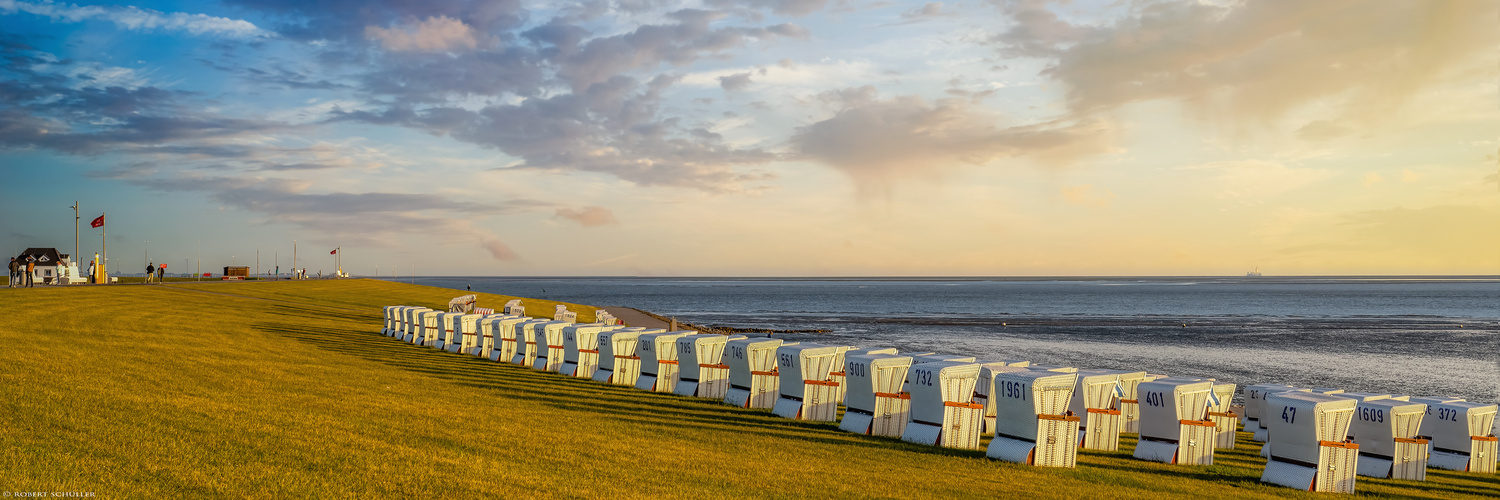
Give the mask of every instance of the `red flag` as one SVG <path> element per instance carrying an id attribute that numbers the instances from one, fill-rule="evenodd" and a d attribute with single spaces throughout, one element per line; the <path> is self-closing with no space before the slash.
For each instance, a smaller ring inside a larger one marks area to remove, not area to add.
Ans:
<path id="1" fill-rule="evenodd" d="M 91 228 L 97 228 L 102 227 L 105 223 L 105 217 L 106 216 L 102 215 L 91 222 Z"/>
<path id="2" fill-rule="evenodd" d="M 333 255 L 337 253 L 337 249 L 334 249 L 336 250 L 330 252 L 330 255 Z"/>

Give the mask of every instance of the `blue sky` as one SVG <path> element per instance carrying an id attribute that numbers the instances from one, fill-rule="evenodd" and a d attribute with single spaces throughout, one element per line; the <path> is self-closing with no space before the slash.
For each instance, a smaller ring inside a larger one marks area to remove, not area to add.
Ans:
<path id="1" fill-rule="evenodd" d="M 1500 191 L 1495 17 L 1500 7 L 1488 2 L 1049 2 L 1045 1 L 931 2 L 771 0 L 519 2 L 438 0 L 427 2 L 243 0 L 212 2 L 78 3 L 0 0 L 0 161 L 5 175 L 0 236 L 10 247 L 54 246 L 71 251 L 70 204 L 82 201 L 84 222 L 108 210 L 111 261 L 133 273 L 147 256 L 175 267 L 202 257 L 204 269 L 290 254 L 294 239 L 312 271 L 333 269 L 327 251 L 341 246 L 354 273 L 548 275 L 862 275 L 1239 274 L 1257 265 L 1269 274 L 1493 274 L 1500 266 Z M 84 227 L 82 253 L 97 252 L 99 234 Z"/>

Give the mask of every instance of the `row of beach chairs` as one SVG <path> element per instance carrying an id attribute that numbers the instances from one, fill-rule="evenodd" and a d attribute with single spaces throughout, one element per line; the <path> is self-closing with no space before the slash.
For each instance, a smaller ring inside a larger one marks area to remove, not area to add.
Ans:
<path id="1" fill-rule="evenodd" d="M 1456 398 L 1424 398 L 1256 384 L 1244 388 L 1245 407 L 1236 413 L 1231 406 L 1237 386 L 1209 379 L 1031 364 L 1025 360 L 980 361 L 973 357 L 930 353 L 902 354 L 891 348 L 875 349 L 625 326 L 602 310 L 596 311 L 596 323 L 576 324 L 576 314 L 559 305 L 551 320 L 528 317 L 519 301 L 510 301 L 500 313 L 444 312 L 416 306 L 386 306 L 383 333 L 415 344 L 648 391 L 719 400 L 737 407 L 766 409 L 786 419 L 836 422 L 845 431 L 935 446 L 979 450 L 982 436 L 993 436 L 985 450 L 990 458 L 1037 466 L 1074 467 L 1078 449 L 1118 451 L 1121 433 L 1139 434 L 1133 457 L 1170 464 L 1212 465 L 1215 449 L 1234 449 L 1239 424 L 1259 442 L 1268 461 L 1261 481 L 1311 491 L 1354 492 L 1355 476 L 1424 480 L 1427 467 L 1494 474 L 1496 467 L 1496 405 L 1467 402 Z"/>

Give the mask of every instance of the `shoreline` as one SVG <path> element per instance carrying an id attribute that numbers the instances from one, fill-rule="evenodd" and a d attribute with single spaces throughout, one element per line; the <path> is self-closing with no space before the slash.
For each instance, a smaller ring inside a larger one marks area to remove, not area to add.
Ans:
<path id="1" fill-rule="evenodd" d="M 750 328 L 716 325 L 698 325 L 677 320 L 672 317 L 665 316 L 640 309 L 625 307 L 670 325 L 674 322 L 682 329 L 691 329 L 706 333 L 726 335 L 750 333 L 764 333 L 769 337 L 775 334 L 803 334 L 832 333 L 832 330 L 820 329 L 795 329 L 791 330 L 763 328 Z"/>

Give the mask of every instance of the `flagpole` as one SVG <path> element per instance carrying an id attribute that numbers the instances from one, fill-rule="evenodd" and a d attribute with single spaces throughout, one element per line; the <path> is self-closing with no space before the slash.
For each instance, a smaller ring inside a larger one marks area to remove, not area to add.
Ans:
<path id="1" fill-rule="evenodd" d="M 103 255 L 103 263 L 104 267 L 105 283 L 109 283 L 108 276 L 108 268 L 107 264 L 108 260 L 107 255 L 107 212 L 102 212 L 101 215 L 101 239 L 101 247 Z"/>
<path id="2" fill-rule="evenodd" d="M 71 208 L 75 209 L 75 251 L 72 256 L 72 261 L 76 267 L 82 267 L 76 265 L 80 262 L 79 247 L 79 230 L 81 218 L 79 215 L 79 202 L 75 200 L 75 204 Z"/>

